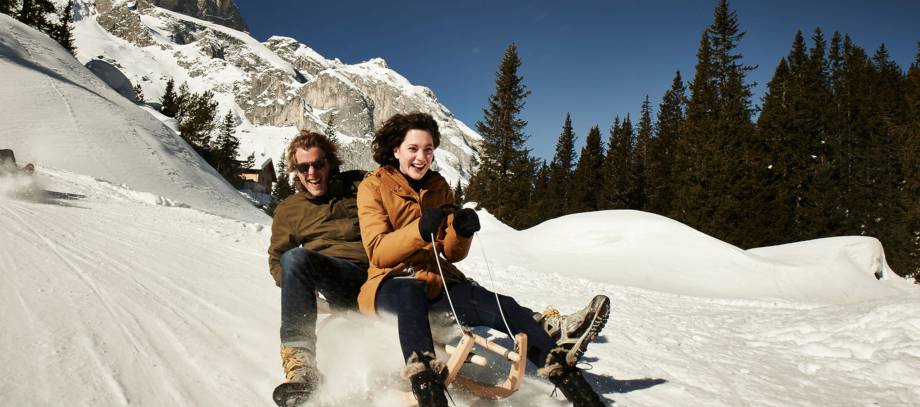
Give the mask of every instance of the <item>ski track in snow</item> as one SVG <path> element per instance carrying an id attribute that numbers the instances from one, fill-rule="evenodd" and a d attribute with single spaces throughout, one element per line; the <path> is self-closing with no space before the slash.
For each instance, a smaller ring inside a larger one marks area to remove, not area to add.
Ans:
<path id="1" fill-rule="evenodd" d="M 35 185 L 49 191 L 30 199 L 0 196 L 0 324 L 6 328 L 0 338 L 3 348 L 16 350 L 1 354 L 0 405 L 57 405 L 66 393 L 66 405 L 272 405 L 269 394 L 282 375 L 278 356 L 279 292 L 268 275 L 265 250 L 270 232 L 266 227 L 211 215 L 192 209 L 158 205 L 146 195 L 102 181 L 63 171 L 39 168 Z M 576 310 L 597 293 L 609 295 L 614 306 L 607 327 L 583 358 L 587 378 L 610 404 L 652 406 L 693 405 L 739 406 L 912 405 L 920 404 L 920 296 L 916 290 L 903 295 L 848 304 L 821 304 L 779 300 L 704 298 L 615 285 L 552 273 L 538 274 L 514 264 L 491 263 L 494 284 L 482 257 L 472 257 L 461 265 L 466 274 L 538 311 L 550 303 L 566 313 Z M 398 405 L 400 387 L 398 345 L 395 328 L 359 318 L 351 324 L 330 324 L 319 333 L 319 364 L 328 379 L 316 399 L 318 405 Z M 481 401 L 457 388 L 451 392 L 458 405 L 513 405 L 558 406 L 566 403 L 550 396 L 552 385 L 534 375 L 533 366 L 521 390 L 506 401 Z M 503 334 L 494 331 L 489 334 L 502 341 Z M 500 243 L 486 251 L 502 250 Z"/>

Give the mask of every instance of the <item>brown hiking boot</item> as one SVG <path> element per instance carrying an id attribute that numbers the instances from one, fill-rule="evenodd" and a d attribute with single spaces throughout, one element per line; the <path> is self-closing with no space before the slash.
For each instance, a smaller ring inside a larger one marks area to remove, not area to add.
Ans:
<path id="1" fill-rule="evenodd" d="M 539 320 L 543 328 L 556 342 L 557 346 L 567 349 L 566 361 L 568 365 L 574 365 L 583 355 L 587 348 L 588 344 L 597 338 L 608 320 L 610 309 L 610 301 L 608 297 L 603 295 L 596 295 L 589 304 L 580 310 L 568 315 L 563 315 L 557 310 L 551 306 L 546 309 Z"/>
<path id="2" fill-rule="evenodd" d="M 282 346 L 281 351 L 282 364 L 285 374 L 285 383 L 307 383 L 316 386 L 323 380 L 321 375 L 316 367 L 315 356 L 312 350 L 302 347 Z"/>

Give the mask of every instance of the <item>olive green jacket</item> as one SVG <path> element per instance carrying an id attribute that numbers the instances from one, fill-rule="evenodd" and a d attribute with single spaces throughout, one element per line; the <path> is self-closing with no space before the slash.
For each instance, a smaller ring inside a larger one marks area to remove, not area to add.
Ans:
<path id="1" fill-rule="evenodd" d="M 367 269 L 368 259 L 361 241 L 356 202 L 357 188 L 365 175 L 364 171 L 354 170 L 334 175 L 330 178 L 328 191 L 324 196 L 317 198 L 305 191 L 301 191 L 289 197 L 279 204 L 273 217 L 271 241 L 268 249 L 270 273 L 279 287 L 281 283 L 281 271 L 280 258 L 284 252 L 298 246 L 330 256 L 353 262 L 362 268 Z"/>

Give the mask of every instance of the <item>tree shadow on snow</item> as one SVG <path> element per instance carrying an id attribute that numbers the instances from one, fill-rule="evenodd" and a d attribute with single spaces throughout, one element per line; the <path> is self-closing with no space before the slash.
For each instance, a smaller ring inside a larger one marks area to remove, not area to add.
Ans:
<path id="1" fill-rule="evenodd" d="M 72 193 L 43 190 L 40 189 L 33 192 L 31 191 L 13 196 L 16 198 L 40 204 L 51 205 L 55 205 L 74 208 L 85 209 L 90 209 L 90 208 L 73 203 L 86 198 L 86 195 Z"/>
<path id="2" fill-rule="evenodd" d="M 79 194 L 70 193 L 53 191 L 45 190 L 44 192 L 48 199 L 65 200 L 69 200 L 73 201 L 87 198 L 85 195 Z"/>

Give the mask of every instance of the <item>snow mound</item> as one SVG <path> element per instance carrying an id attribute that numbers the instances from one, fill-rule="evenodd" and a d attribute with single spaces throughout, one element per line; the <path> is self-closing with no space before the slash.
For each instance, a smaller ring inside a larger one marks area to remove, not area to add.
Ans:
<path id="1" fill-rule="evenodd" d="M 155 118 L 108 87 L 50 38 L 4 15 L 0 15 L 0 95 L 5 104 L 0 113 L 0 136 L 5 148 L 13 148 L 22 162 L 31 162 L 39 166 L 62 169 L 103 179 L 152 196 L 143 198 L 167 205 L 186 205 L 204 211 L 241 220 L 268 223 L 268 218 L 244 199 L 177 135 Z"/>
<path id="2" fill-rule="evenodd" d="M 492 260 L 499 267 L 517 266 L 538 273 L 583 278 L 593 281 L 702 297 L 775 299 L 825 303 L 851 302 L 894 295 L 913 288 L 911 284 L 894 274 L 885 261 L 883 248 L 877 239 L 857 236 L 837 237 L 746 251 L 711 237 L 671 219 L 640 211 L 618 210 L 569 215 L 548 221 L 524 231 L 516 231 L 503 225 L 485 211 L 479 211 L 483 226 L 482 239 L 474 240 L 474 246 L 484 244 L 487 254 L 478 247 L 471 248 L 471 257 L 464 262 L 470 267 L 481 270 Z M 491 248 L 507 247 L 499 251 Z"/>

